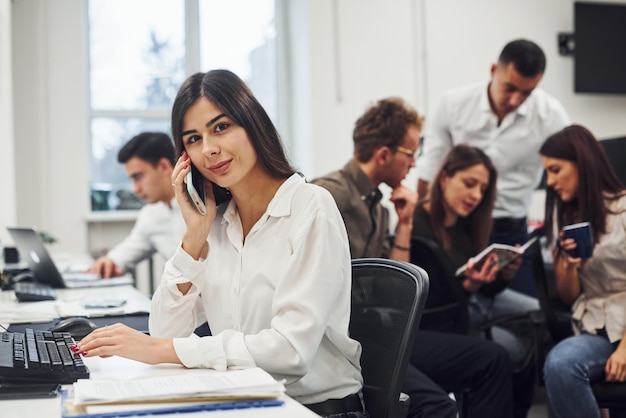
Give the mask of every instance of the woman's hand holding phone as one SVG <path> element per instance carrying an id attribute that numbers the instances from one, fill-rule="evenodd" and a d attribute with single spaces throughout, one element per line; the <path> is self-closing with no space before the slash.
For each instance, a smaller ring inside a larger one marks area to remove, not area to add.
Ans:
<path id="1" fill-rule="evenodd" d="M 208 250 L 207 238 L 212 223 L 215 218 L 217 210 L 213 193 L 212 187 L 204 187 L 205 200 L 204 205 L 205 213 L 204 215 L 198 210 L 188 192 L 187 178 L 192 169 L 191 159 L 186 152 L 183 152 L 179 158 L 175 166 L 171 177 L 177 201 L 179 205 L 186 225 L 186 229 L 183 236 L 182 245 L 183 249 L 191 256 L 195 259 L 199 259 L 201 256 L 205 257 Z M 209 181 L 203 183 L 210 185 Z"/>

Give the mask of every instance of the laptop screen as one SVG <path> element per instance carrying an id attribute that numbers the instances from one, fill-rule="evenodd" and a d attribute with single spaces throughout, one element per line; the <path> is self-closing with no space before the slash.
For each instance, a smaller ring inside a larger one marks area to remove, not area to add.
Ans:
<path id="1" fill-rule="evenodd" d="M 42 240 L 36 232 L 31 228 L 17 228 L 9 227 L 7 229 L 13 239 L 22 260 L 27 263 L 28 267 L 32 270 L 36 280 L 41 283 L 44 283 L 56 288 L 66 288 L 63 278 L 52 260 Z"/>

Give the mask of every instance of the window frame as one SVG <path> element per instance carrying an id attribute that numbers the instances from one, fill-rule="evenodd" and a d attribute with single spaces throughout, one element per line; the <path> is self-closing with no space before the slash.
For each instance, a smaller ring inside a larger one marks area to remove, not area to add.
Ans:
<path id="1" fill-rule="evenodd" d="M 286 38 L 287 24 L 286 20 L 287 12 L 287 0 L 274 0 L 274 22 L 276 30 L 276 82 L 277 86 L 276 97 L 276 121 L 274 121 L 282 137 L 289 154 L 294 145 L 289 141 L 291 128 L 290 119 L 288 61 L 289 63 L 288 44 Z M 92 108 L 90 47 L 89 36 L 90 31 L 89 6 L 84 8 L 86 40 L 85 44 L 86 74 L 86 97 L 89 108 L 88 113 L 87 132 L 90 163 L 91 168 L 93 159 L 93 141 L 92 124 L 94 119 L 102 118 L 111 119 L 152 119 L 169 121 L 171 117 L 171 108 L 161 109 L 154 109 L 105 110 Z M 199 18 L 201 0 L 183 0 L 184 14 L 185 78 L 197 72 L 202 71 L 201 66 L 200 36 L 201 32 Z M 90 188 L 95 182 L 90 168 L 89 182 Z M 106 212 L 115 212 L 120 210 L 112 208 Z M 90 212 L 94 212 L 92 207 Z"/>

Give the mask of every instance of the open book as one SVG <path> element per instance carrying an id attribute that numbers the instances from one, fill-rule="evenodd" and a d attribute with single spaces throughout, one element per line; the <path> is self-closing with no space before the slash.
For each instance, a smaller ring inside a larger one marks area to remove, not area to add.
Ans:
<path id="1" fill-rule="evenodd" d="M 477 261 L 476 262 L 474 267 L 477 271 L 481 269 L 484 262 L 486 261 L 490 254 L 495 253 L 498 258 L 498 270 L 504 267 L 512 261 L 516 257 L 522 254 L 536 241 L 537 237 L 533 237 L 520 247 L 516 247 L 511 245 L 496 243 L 491 244 L 473 258 Z M 455 274 L 457 277 L 463 275 L 468 264 L 465 264 L 457 269 Z"/>

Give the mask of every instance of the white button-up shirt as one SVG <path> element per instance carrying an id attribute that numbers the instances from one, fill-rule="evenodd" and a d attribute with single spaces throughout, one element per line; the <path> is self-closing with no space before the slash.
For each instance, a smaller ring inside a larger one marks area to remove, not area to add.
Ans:
<path id="1" fill-rule="evenodd" d="M 541 160 L 538 150 L 549 136 L 570 124 L 569 118 L 563 106 L 555 99 L 540 89 L 535 89 L 523 104 L 515 111 L 507 114 L 498 127 L 498 119 L 491 109 L 488 96 L 488 83 L 482 83 L 449 92 L 444 95 L 433 116 L 426 121 L 428 127 L 423 146 L 423 152 L 417 163 L 418 178 L 431 182 L 447 152 L 455 145 L 465 143 L 480 148 L 490 157 L 498 172 L 497 195 L 493 216 L 519 218 L 527 216 L 533 192 L 541 178 Z"/>
<path id="2" fill-rule="evenodd" d="M 180 248 L 166 264 L 161 284 L 153 296 L 149 330 L 153 336 L 174 338 L 174 349 L 184 366 L 223 369 L 229 367 L 261 367 L 278 379 L 286 379 L 287 394 L 304 403 L 315 403 L 332 398 L 341 398 L 359 391 L 362 385 L 359 361 L 361 350 L 360 344 L 348 337 L 351 291 L 351 263 L 347 234 L 342 218 L 332 197 L 325 189 L 305 182 L 298 174 L 293 174 L 279 189 L 264 214 L 251 229 L 244 242 L 241 223 L 234 200 L 220 209 L 208 235 L 209 253 L 206 260 L 195 260 Z M 198 338 L 190 335 L 205 319 L 209 323 L 213 336 Z M 191 281 L 192 286 L 186 295 L 182 295 L 175 285 Z"/>
<path id="3" fill-rule="evenodd" d="M 131 232 L 123 241 L 108 252 L 107 256 L 113 260 L 117 266 L 126 272 L 132 269 L 139 262 L 158 252 L 166 261 L 173 255 L 181 240 L 185 227 L 183 218 L 176 200 L 172 199 L 170 206 L 163 202 L 158 202 L 146 205 L 141 209 Z"/>

